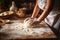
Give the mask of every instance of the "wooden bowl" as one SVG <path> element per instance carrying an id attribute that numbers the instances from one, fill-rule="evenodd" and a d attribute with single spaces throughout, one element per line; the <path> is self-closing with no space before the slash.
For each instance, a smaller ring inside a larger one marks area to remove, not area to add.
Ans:
<path id="1" fill-rule="evenodd" d="M 13 11 L 8 11 L 0 13 L 0 18 L 7 18 L 11 17 L 14 13 Z"/>

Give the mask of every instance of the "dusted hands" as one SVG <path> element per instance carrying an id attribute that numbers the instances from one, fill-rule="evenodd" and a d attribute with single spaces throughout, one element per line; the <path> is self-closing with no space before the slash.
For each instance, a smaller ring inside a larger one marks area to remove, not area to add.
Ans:
<path id="1" fill-rule="evenodd" d="M 35 25 L 39 24 L 39 21 L 37 21 L 37 18 L 26 18 L 24 21 L 24 27 L 29 28 L 33 27 Z"/>

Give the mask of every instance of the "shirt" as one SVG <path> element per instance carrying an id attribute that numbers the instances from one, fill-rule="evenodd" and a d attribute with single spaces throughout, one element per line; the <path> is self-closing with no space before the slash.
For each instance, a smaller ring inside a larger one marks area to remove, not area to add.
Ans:
<path id="1" fill-rule="evenodd" d="M 47 17 L 46 16 L 45 22 L 50 25 L 52 25 L 54 21 L 56 16 L 60 14 L 60 0 L 54 0 L 54 3 L 53 8 Z M 38 0 L 37 3 L 38 3 L 38 7 L 43 10 L 44 10 L 45 6 L 46 6 L 47 0 Z"/>

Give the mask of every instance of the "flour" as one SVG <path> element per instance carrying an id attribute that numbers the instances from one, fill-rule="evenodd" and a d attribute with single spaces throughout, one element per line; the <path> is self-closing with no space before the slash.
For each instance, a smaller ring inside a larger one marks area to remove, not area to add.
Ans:
<path id="1" fill-rule="evenodd" d="M 25 38 L 42 38 L 45 37 L 44 35 L 41 34 L 48 33 L 47 35 L 50 35 L 53 32 L 47 27 L 45 28 L 45 26 L 40 28 L 26 28 L 24 27 L 24 23 L 21 23 L 21 22 L 15 22 L 11 24 L 6 24 L 6 25 L 2 26 L 2 28 L 0 29 L 0 33 L 4 33 L 8 35 L 5 37 L 3 35 L 1 36 L 2 38 L 1 39 L 16 39 L 17 38 L 25 39 Z M 45 34 L 46 35 L 46 34 Z M 2 36 L 3 36 L 3 37 Z"/>

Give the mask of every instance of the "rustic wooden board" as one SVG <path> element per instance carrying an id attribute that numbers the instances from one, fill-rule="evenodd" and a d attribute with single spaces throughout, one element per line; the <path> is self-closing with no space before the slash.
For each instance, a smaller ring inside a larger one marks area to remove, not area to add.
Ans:
<path id="1" fill-rule="evenodd" d="M 21 23 L 23 22 L 23 18 L 22 20 L 12 20 L 13 23 L 11 24 L 6 24 L 3 26 L 2 27 L 0 30 L 0 39 L 4 39 L 2 40 L 9 39 L 24 39 L 37 38 L 56 38 L 55 34 L 53 32 L 46 24 L 42 23 L 38 26 L 36 27 L 38 28 L 27 28 L 25 29 L 19 26 L 23 25 Z"/>

